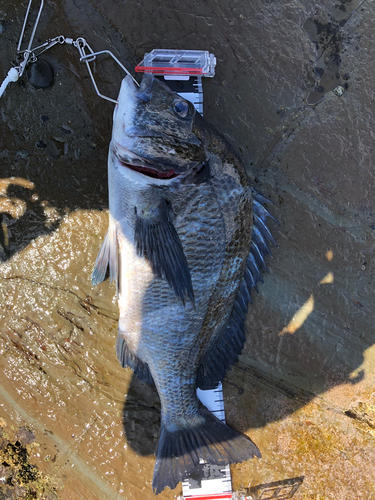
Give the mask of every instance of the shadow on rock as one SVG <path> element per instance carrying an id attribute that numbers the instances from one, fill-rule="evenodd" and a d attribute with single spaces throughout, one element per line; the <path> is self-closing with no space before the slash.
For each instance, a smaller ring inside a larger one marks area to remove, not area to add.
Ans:
<path id="1" fill-rule="evenodd" d="M 7 179 L 0 179 L 0 187 L 1 191 L 0 198 L 0 261 L 4 261 L 27 246 L 32 240 L 39 236 L 48 234 L 52 232 L 57 228 L 61 215 L 59 211 L 54 207 L 50 207 L 47 200 L 41 201 L 35 191 L 35 184 L 25 179 L 12 177 Z"/>
<path id="2" fill-rule="evenodd" d="M 261 428 L 272 422 L 279 421 L 296 412 L 306 405 L 318 395 L 336 386 L 347 384 L 355 385 L 363 380 L 365 373 L 360 367 L 363 362 L 364 358 L 362 349 L 352 349 L 351 356 L 346 356 L 344 361 L 338 356 L 332 355 L 324 373 L 306 361 L 303 377 L 311 383 L 297 385 L 288 380 L 244 364 L 244 357 L 228 371 L 224 383 L 224 395 L 226 406 L 226 415 L 228 425 L 241 432 L 246 432 L 250 429 Z M 140 381 L 134 374 L 123 406 L 123 423 L 126 439 L 133 450 L 142 455 L 155 454 L 160 430 L 160 402 L 156 389 Z M 321 351 L 329 348 L 329 339 L 325 343 L 319 344 L 318 349 L 309 353 L 312 359 L 319 356 Z M 247 335 L 246 344 L 250 345 L 256 332 Z M 374 339 L 369 339 L 366 349 L 374 344 Z M 288 489 L 295 492 L 295 483 Z M 300 334 L 303 338 L 305 328 L 301 328 Z M 274 498 L 292 498 L 289 496 L 275 497 Z M 348 338 L 349 344 L 353 346 L 353 342 Z M 276 482 L 272 487 L 279 488 Z M 351 413 L 348 417 L 355 418 Z"/>
<path id="3" fill-rule="evenodd" d="M 50 234 L 57 229 L 62 218 L 70 212 L 80 208 L 101 210 L 107 208 L 108 204 L 106 169 L 106 153 L 96 157 L 96 163 L 85 166 L 86 161 L 68 163 L 65 159 L 57 160 L 59 166 L 53 168 L 46 178 L 46 184 L 39 181 L 37 184 L 29 180 L 26 163 L 18 169 L 20 176 L 12 176 L 0 178 L 0 262 L 4 262 L 26 247 L 39 236 Z M 43 178 L 43 172 L 34 172 L 33 179 Z M 35 171 L 38 171 L 39 158 L 35 158 L 36 166 Z M 48 176 L 55 177 L 55 182 L 47 178 Z M 89 169 L 93 171 L 88 176 Z"/>

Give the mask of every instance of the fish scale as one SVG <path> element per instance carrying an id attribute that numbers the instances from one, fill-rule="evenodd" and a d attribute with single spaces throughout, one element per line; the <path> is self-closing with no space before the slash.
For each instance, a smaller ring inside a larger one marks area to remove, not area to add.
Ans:
<path id="1" fill-rule="evenodd" d="M 244 168 L 228 143 L 194 111 L 194 106 L 149 74 L 144 74 L 139 90 L 128 76 L 124 79 L 114 114 L 114 123 L 108 163 L 110 210 L 110 226 L 97 259 L 93 277 L 94 285 L 104 279 L 106 267 L 110 264 L 110 275 L 116 280 L 120 313 L 119 332 L 116 349 L 121 365 L 131 367 L 142 381 L 155 384 L 161 400 L 161 427 L 153 480 L 154 493 L 158 494 L 166 487 L 174 488 L 177 483 L 189 475 L 201 461 L 219 465 L 239 462 L 260 456 L 260 452 L 250 438 L 234 430 L 211 414 L 198 400 L 195 388 L 216 385 L 224 376 L 226 370 L 236 361 L 245 341 L 245 316 L 252 289 L 262 279 L 260 271 L 265 268 L 264 255 L 269 241 L 273 241 L 265 222 L 270 214 L 264 206 L 265 199 L 252 189 Z M 253 219 L 256 230 L 252 231 Z"/>

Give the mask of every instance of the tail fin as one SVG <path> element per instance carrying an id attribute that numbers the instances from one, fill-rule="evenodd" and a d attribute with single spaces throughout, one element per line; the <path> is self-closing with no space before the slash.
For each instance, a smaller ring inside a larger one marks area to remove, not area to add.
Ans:
<path id="1" fill-rule="evenodd" d="M 162 421 L 161 429 L 153 478 L 153 489 L 155 494 L 161 493 L 167 486 L 172 489 L 181 481 L 193 472 L 201 459 L 211 464 L 223 465 L 245 461 L 255 456 L 260 458 L 261 454 L 258 448 L 248 437 L 237 432 L 220 421 L 205 408 L 201 408 L 200 412 L 204 419 L 204 423 L 196 427 L 186 419 L 186 426 L 173 432 L 168 431 Z"/>

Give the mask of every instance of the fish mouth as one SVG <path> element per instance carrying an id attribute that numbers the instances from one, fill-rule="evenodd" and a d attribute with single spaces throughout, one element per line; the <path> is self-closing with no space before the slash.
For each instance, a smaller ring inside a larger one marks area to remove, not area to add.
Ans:
<path id="1" fill-rule="evenodd" d="M 161 172 L 149 166 L 129 164 L 118 158 L 121 165 L 132 170 L 152 178 L 163 179 L 170 179 L 174 178 L 178 176 L 173 169 L 171 169 L 165 172 Z"/>
<path id="2" fill-rule="evenodd" d="M 150 162 L 126 149 L 122 147 L 117 144 L 118 148 L 115 148 L 115 154 L 117 159 L 122 166 L 129 169 L 151 178 L 158 179 L 167 180 L 172 179 L 178 176 L 178 175 L 173 168 L 166 170 L 158 169 L 155 164 Z M 122 155 L 120 155 L 118 149 L 125 153 L 125 157 Z"/>

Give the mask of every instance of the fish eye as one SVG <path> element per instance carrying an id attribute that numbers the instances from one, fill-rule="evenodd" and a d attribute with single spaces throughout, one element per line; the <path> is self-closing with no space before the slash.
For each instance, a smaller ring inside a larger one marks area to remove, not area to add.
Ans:
<path id="1" fill-rule="evenodd" d="M 194 114 L 194 109 L 192 104 L 185 100 L 180 98 L 181 99 L 175 99 L 172 104 L 172 109 L 175 115 L 176 115 L 181 118 L 191 118 Z"/>

